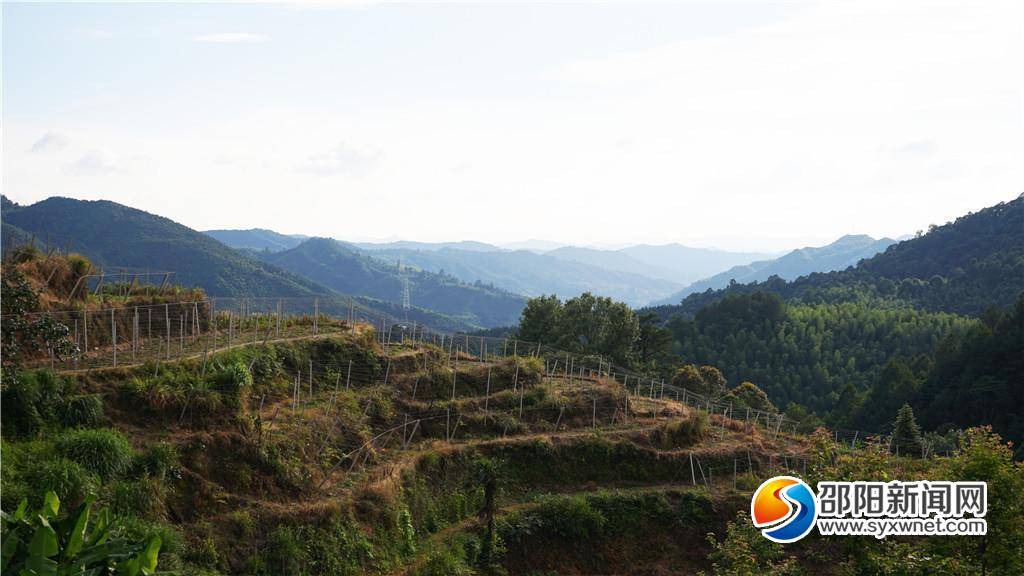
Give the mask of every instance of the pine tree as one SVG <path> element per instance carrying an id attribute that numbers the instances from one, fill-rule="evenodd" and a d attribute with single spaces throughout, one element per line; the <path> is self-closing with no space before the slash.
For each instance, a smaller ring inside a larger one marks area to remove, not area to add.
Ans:
<path id="1" fill-rule="evenodd" d="M 921 455 L 923 446 L 920 429 L 914 417 L 913 410 L 906 402 L 899 410 L 894 424 L 893 431 L 892 445 L 894 450 L 910 455 Z"/>

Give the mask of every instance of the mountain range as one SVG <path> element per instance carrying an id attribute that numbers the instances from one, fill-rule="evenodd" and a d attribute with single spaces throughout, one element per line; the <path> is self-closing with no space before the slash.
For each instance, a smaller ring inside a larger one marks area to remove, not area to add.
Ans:
<path id="1" fill-rule="evenodd" d="M 776 293 L 785 300 L 809 303 L 871 300 L 888 307 L 914 307 L 922 310 L 980 315 L 991 307 L 1006 308 L 1012 305 L 1024 289 L 1024 193 L 1016 198 L 960 217 L 943 225 L 934 225 L 925 234 L 891 245 L 883 252 L 862 260 L 855 266 L 829 272 L 814 272 L 788 281 L 776 274 L 761 282 L 733 283 L 722 289 L 691 293 L 680 304 L 657 306 L 650 309 L 665 319 L 674 315 L 690 316 L 731 294 L 747 294 L 757 292 Z"/>
<path id="2" fill-rule="evenodd" d="M 522 296 L 479 283 L 471 284 L 462 282 L 451 276 L 421 270 L 401 269 L 383 260 L 372 258 L 336 240 L 325 238 L 311 238 L 288 250 L 255 254 L 265 262 L 310 279 L 341 293 L 364 295 L 385 300 L 393 300 L 402 298 L 405 282 L 408 282 L 410 300 L 419 306 L 462 320 L 468 324 L 486 327 L 516 324 L 526 299 Z"/>
<path id="3" fill-rule="evenodd" d="M 742 265 L 735 266 L 726 271 L 693 283 L 676 293 L 660 301 L 656 301 L 651 305 L 676 304 L 690 294 L 728 287 L 731 282 L 746 283 L 762 281 L 774 276 L 787 280 L 791 280 L 816 272 L 825 272 L 844 269 L 855 265 L 861 260 L 883 252 L 897 241 L 887 238 L 875 239 L 866 235 L 846 235 L 832 243 L 821 247 L 808 247 L 797 249 L 775 259 L 761 260 Z"/>
<path id="4" fill-rule="evenodd" d="M 210 296 L 221 298 L 244 297 L 321 297 L 323 311 L 344 314 L 341 296 L 354 296 L 367 306 L 381 313 L 413 320 L 447 330 L 467 330 L 514 323 L 524 301 L 522 297 L 478 285 L 461 283 L 449 277 L 425 273 L 415 276 L 410 286 L 429 286 L 422 293 L 422 302 L 416 301 L 409 311 L 401 309 L 402 281 L 396 269 L 368 265 L 366 259 L 334 260 L 334 275 L 342 276 L 364 269 L 363 281 L 368 286 L 387 287 L 375 290 L 359 287 L 351 292 L 345 292 L 311 278 L 289 270 L 288 265 L 300 269 L 297 249 L 305 242 L 310 250 L 323 244 L 311 238 L 287 251 L 271 253 L 265 244 L 262 251 L 234 249 L 207 235 L 162 217 L 109 201 L 89 201 L 55 197 L 22 207 L 3 196 L 2 203 L 3 238 L 38 238 L 37 247 L 44 243 L 82 253 L 101 269 L 125 268 L 135 271 L 171 271 L 175 284 L 200 287 Z M 267 230 L 245 235 L 279 243 L 282 235 Z M 286 266 L 259 259 L 260 254 L 296 254 L 294 259 L 284 256 L 274 259 Z M 432 305 L 449 310 L 451 314 L 439 313 Z"/>

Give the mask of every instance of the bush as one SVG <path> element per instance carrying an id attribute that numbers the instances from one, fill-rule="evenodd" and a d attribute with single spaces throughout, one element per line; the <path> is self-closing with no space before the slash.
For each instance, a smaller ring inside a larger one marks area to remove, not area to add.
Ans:
<path id="1" fill-rule="evenodd" d="M 607 520 L 600 511 L 592 507 L 588 499 L 583 495 L 545 497 L 534 510 L 510 522 L 502 535 L 503 539 L 511 541 L 523 536 L 532 535 L 543 535 L 560 538 L 566 541 L 580 541 L 600 536 Z"/>
<path id="2" fill-rule="evenodd" d="M 17 378 L 5 378 L 4 387 L 0 393 L 0 410 L 3 435 L 8 438 L 35 437 L 48 425 L 56 422 L 56 411 L 63 403 L 63 395 L 68 383 L 47 370 L 20 373 Z"/>
<path id="3" fill-rule="evenodd" d="M 39 461 L 29 464 L 24 474 L 25 483 L 31 488 L 30 504 L 34 506 L 41 504 L 41 500 L 34 500 L 47 492 L 53 492 L 63 501 L 74 504 L 84 501 L 87 496 L 95 492 L 98 484 L 96 477 L 76 462 L 63 458 L 58 458 Z"/>
<path id="4" fill-rule="evenodd" d="M 161 442 L 149 446 L 135 458 L 133 467 L 136 474 L 148 476 L 162 480 L 169 476 L 178 476 L 179 456 L 175 445 Z"/>
<path id="5" fill-rule="evenodd" d="M 108 499 L 112 510 L 122 516 L 136 516 L 148 520 L 163 520 L 166 511 L 165 504 L 167 488 L 162 481 L 148 477 L 137 480 L 127 481 L 117 481 L 110 486 Z"/>
<path id="6" fill-rule="evenodd" d="M 61 412 L 60 419 L 62 426 L 71 428 L 76 427 L 87 427 L 96 426 L 102 420 L 104 412 L 102 398 L 97 394 L 86 394 L 70 397 L 65 403 Z"/>
<path id="7" fill-rule="evenodd" d="M 57 440 L 56 447 L 60 454 L 95 473 L 105 480 L 116 478 L 127 471 L 132 462 L 133 454 L 131 446 L 121 433 L 110 429 L 86 429 L 68 432 Z"/>
<path id="8" fill-rule="evenodd" d="M 253 378 L 245 364 L 240 361 L 235 361 L 221 368 L 214 373 L 213 380 L 215 386 L 217 390 L 229 394 L 236 395 L 241 392 L 244 388 L 253 386 Z"/>
<path id="9" fill-rule="evenodd" d="M 694 445 L 706 437 L 709 424 L 708 416 L 701 412 L 692 411 L 688 418 L 668 422 L 652 431 L 651 440 L 654 445 L 660 448 L 668 450 L 682 448 Z"/>

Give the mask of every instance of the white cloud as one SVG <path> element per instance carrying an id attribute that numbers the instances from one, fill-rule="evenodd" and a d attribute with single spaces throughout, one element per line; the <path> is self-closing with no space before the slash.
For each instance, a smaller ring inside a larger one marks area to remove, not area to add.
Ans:
<path id="1" fill-rule="evenodd" d="M 239 32 L 222 32 L 203 35 L 193 37 L 193 42 L 206 43 L 259 43 L 267 41 L 268 37 L 262 34 Z"/>
<path id="2" fill-rule="evenodd" d="M 69 145 L 70 140 L 66 135 L 55 132 L 48 132 L 34 142 L 30 149 L 31 153 L 40 153 L 58 151 L 65 149 Z"/>
<path id="3" fill-rule="evenodd" d="M 120 170 L 120 165 L 118 156 L 108 150 L 102 149 L 93 149 L 87 151 L 75 161 L 67 165 L 65 169 L 67 173 L 76 176 L 96 176 L 109 174 Z"/>
<path id="4" fill-rule="evenodd" d="M 340 143 L 328 152 L 309 156 L 302 162 L 295 166 L 296 171 L 314 174 L 322 176 L 337 175 L 360 176 L 364 175 L 372 169 L 379 159 L 380 155 L 377 151 L 354 148 L 344 143 Z"/>

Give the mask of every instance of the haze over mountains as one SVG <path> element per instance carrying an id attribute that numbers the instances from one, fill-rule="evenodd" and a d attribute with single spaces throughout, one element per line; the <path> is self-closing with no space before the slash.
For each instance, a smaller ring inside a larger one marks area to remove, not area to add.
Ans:
<path id="1" fill-rule="evenodd" d="M 777 276 L 758 282 L 731 284 L 722 289 L 691 293 L 680 304 L 659 306 L 652 309 L 665 319 L 674 315 L 692 316 L 708 306 L 732 295 L 760 292 L 773 293 L 785 300 L 811 303 L 866 300 L 876 301 L 886 306 L 899 306 L 969 315 L 980 315 L 991 307 L 1004 308 L 1011 306 L 1024 289 L 1024 193 L 1014 199 L 967 214 L 941 226 L 933 225 L 926 234 L 890 245 L 885 251 L 860 261 L 856 266 L 829 272 L 814 272 L 789 281 Z"/>
<path id="2" fill-rule="evenodd" d="M 888 238 L 876 239 L 866 235 L 847 235 L 826 246 L 800 248 L 774 259 L 754 261 L 749 264 L 735 266 L 726 271 L 693 283 L 676 293 L 660 301 L 656 301 L 652 305 L 675 304 L 690 294 L 727 287 L 732 281 L 743 284 L 762 281 L 774 276 L 787 280 L 792 280 L 811 273 L 839 270 L 855 265 L 861 260 L 883 252 L 897 241 Z"/>
<path id="3" fill-rule="evenodd" d="M 678 244 L 632 246 L 615 250 L 573 246 L 561 246 L 548 250 L 512 250 L 494 245 L 472 241 L 431 243 L 407 241 L 380 243 L 343 243 L 351 249 L 396 265 L 400 263 L 427 271 L 448 274 L 464 282 L 482 282 L 525 296 L 552 294 L 565 298 L 587 291 L 611 297 L 633 306 L 676 304 L 689 294 L 727 286 L 732 279 L 742 283 L 763 280 L 775 275 L 785 279 L 793 279 L 805 274 L 843 269 L 884 250 L 896 241 L 889 239 L 875 239 L 865 235 L 847 235 L 826 246 L 801 248 L 774 258 L 765 253 L 745 253 L 689 247 Z M 236 248 L 258 247 L 274 251 L 266 240 L 268 230 L 219 230 L 206 232 Z M 297 244 L 296 237 L 277 234 L 276 244 Z"/>
<path id="4" fill-rule="evenodd" d="M 409 285 L 410 300 L 420 317 L 460 328 L 486 328 L 515 324 L 526 298 L 550 293 L 566 299 L 588 291 L 639 307 L 654 303 L 676 303 L 689 294 L 727 286 L 731 279 L 746 283 L 771 277 L 794 278 L 804 274 L 845 268 L 890 246 L 893 240 L 848 235 L 825 247 L 800 249 L 774 259 L 763 253 L 742 253 L 678 245 L 639 245 L 616 249 L 562 246 L 549 250 L 514 250 L 476 241 L 355 243 L 280 233 L 265 229 L 196 231 L 162 217 L 111 202 L 52 198 L 24 207 L 4 199 L 4 232 L 20 231 L 59 246 L 69 246 L 91 258 L 98 266 L 174 271 L 178 283 L 202 287 L 211 297 L 349 295 L 368 299 L 391 311 L 400 310 L 406 281 Z"/>

